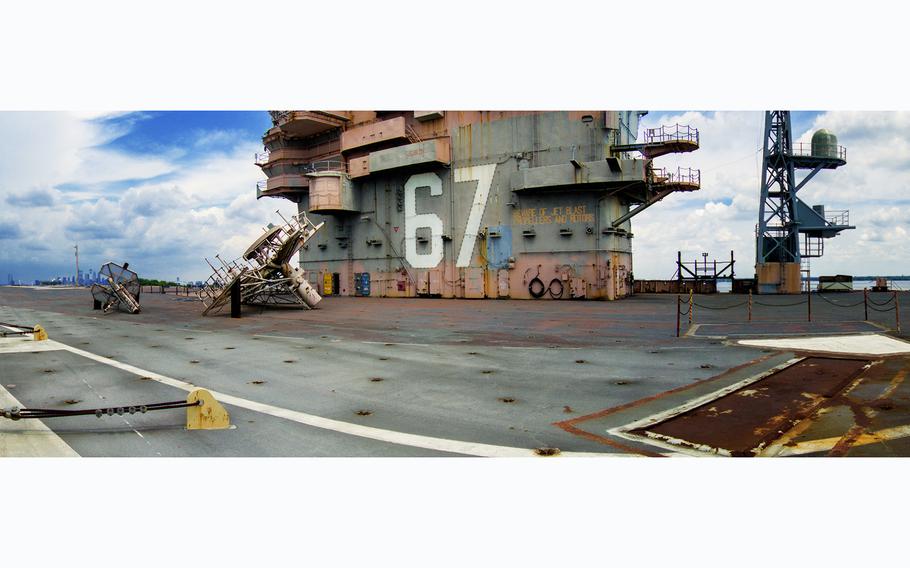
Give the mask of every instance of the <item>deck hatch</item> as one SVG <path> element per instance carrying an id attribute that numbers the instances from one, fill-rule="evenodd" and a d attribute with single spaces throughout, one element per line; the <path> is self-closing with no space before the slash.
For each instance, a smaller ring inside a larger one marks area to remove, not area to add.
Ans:
<path id="1" fill-rule="evenodd" d="M 870 361 L 865 359 L 853 359 L 809 357 L 759 380 L 688 410 L 668 417 L 654 424 L 629 431 L 630 434 L 721 454 L 739 456 L 753 456 L 800 421 L 810 416 L 827 400 L 841 393 L 866 369 Z"/>

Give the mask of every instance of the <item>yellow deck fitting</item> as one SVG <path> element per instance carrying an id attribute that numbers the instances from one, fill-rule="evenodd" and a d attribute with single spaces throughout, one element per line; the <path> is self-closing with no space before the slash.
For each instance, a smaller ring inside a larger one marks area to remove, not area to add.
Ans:
<path id="1" fill-rule="evenodd" d="M 226 429 L 231 427 L 229 414 L 225 408 L 218 402 L 215 399 L 210 392 L 204 389 L 195 389 L 188 394 L 187 401 L 189 403 L 201 402 L 201 404 L 187 407 L 187 415 L 186 430 L 207 429 Z"/>
<path id="2" fill-rule="evenodd" d="M 43 341 L 48 339 L 48 335 L 42 326 L 37 324 L 34 326 L 33 339 L 35 341 Z"/>

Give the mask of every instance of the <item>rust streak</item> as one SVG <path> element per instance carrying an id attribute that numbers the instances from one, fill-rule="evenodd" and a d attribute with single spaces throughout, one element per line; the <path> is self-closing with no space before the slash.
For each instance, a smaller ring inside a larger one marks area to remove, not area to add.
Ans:
<path id="1" fill-rule="evenodd" d="M 893 377 L 886 388 L 879 396 L 865 404 L 859 404 L 846 397 L 847 401 L 856 419 L 854 425 L 847 430 L 828 453 L 827 457 L 843 457 L 862 439 L 866 444 L 880 441 L 875 435 L 869 432 L 870 420 L 869 412 L 872 412 L 876 404 L 887 400 L 903 382 L 906 377 L 906 369 L 901 369 Z M 874 441 L 869 441 L 870 437 Z"/>
<path id="2" fill-rule="evenodd" d="M 578 417 L 554 423 L 554 425 L 564 429 L 567 426 L 573 426 L 582 422 L 604 417 L 617 412 L 642 405 L 662 398 L 669 395 L 680 393 L 698 386 L 721 379 L 735 372 L 768 359 L 774 355 L 766 355 L 756 359 L 731 368 L 721 374 L 678 387 L 641 399 Z"/>
<path id="3" fill-rule="evenodd" d="M 553 424 L 565 431 L 575 435 L 613 447 L 629 453 L 635 453 L 647 457 L 665 457 L 662 454 L 642 449 L 637 449 L 631 446 L 617 442 L 611 439 L 588 432 L 577 428 L 569 424 L 566 421 Z"/>
<path id="4" fill-rule="evenodd" d="M 827 411 L 830 407 L 826 406 L 821 408 L 812 416 L 804 420 L 800 421 L 776 440 L 761 451 L 758 455 L 763 456 L 773 456 L 779 454 L 784 447 L 796 446 L 798 444 L 794 440 L 806 432 L 815 422 L 821 414 Z"/>
<path id="5" fill-rule="evenodd" d="M 865 426 L 855 424 L 849 428 L 828 453 L 826 457 L 843 457 L 852 447 L 866 432 Z"/>
<path id="6" fill-rule="evenodd" d="M 894 392 L 903 382 L 906 377 L 907 371 L 904 369 L 900 369 L 895 375 L 890 382 L 889 386 L 885 390 L 876 400 L 882 400 L 890 397 Z"/>
<path id="7" fill-rule="evenodd" d="M 577 428 L 576 424 L 610 415 L 623 410 L 636 407 L 672 394 L 684 392 L 697 386 L 718 380 L 738 371 L 771 358 L 774 354 L 768 354 L 729 369 L 723 373 L 641 399 L 578 417 L 553 423 L 553 425 L 569 433 L 628 452 L 650 457 L 666 457 L 661 454 L 645 450 L 640 450 L 609 438 L 588 432 Z"/>
<path id="8" fill-rule="evenodd" d="M 760 385 L 727 394 L 706 405 L 694 408 L 653 425 L 635 431 L 646 430 L 648 434 L 679 439 L 703 446 L 728 450 L 734 456 L 755 455 L 798 423 L 814 415 L 819 408 L 854 381 L 868 366 L 868 360 L 811 357 L 762 379 Z M 770 395 L 757 398 L 741 395 L 743 391 L 759 392 L 763 389 Z"/>

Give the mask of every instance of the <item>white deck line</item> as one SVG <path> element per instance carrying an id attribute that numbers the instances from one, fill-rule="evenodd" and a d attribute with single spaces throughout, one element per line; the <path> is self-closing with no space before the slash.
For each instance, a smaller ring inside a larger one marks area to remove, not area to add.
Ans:
<path id="1" fill-rule="evenodd" d="M 315 427 L 350 435 L 384 442 L 430 450 L 482 457 L 537 457 L 533 449 L 494 445 L 432 437 L 393 431 L 335 420 L 254 401 L 208 389 L 219 402 L 253 411 Z M 191 391 L 204 386 L 194 384 L 149 371 L 118 361 L 113 360 L 52 340 L 46 341 L 73 353 L 136 375 L 147 377 L 158 382 L 186 391 Z M 631 454 L 564 451 L 558 457 L 636 457 Z"/>
<path id="2" fill-rule="evenodd" d="M 66 442 L 39 419 L 28 419 L 17 421 L 0 418 L 0 457 L 79 457 L 78 453 L 69 446 Z M 10 392 L 0 385 L 0 407 L 6 408 L 23 406 Z M 27 425 L 30 429 L 22 430 Z"/>
<path id="3" fill-rule="evenodd" d="M 80 457 L 77 453 L 46 425 L 39 419 L 28 419 L 17 422 L 0 417 L 0 457 Z M 0 337 L 0 354 L 9 353 L 58 350 L 63 348 L 56 346 L 43 346 L 47 341 L 35 342 L 30 336 Z M 0 407 L 5 408 L 18 407 L 22 409 L 23 405 L 0 383 Z M 27 431 L 22 429 L 24 425 L 31 426 Z M 6 326 L 0 326 L 12 330 L 17 329 Z"/>
<path id="4" fill-rule="evenodd" d="M 780 456 L 801 455 L 820 452 L 827 452 L 834 448 L 842 437 L 832 437 L 829 438 L 799 442 L 795 446 L 780 448 L 779 452 L 775 454 Z M 903 425 L 865 433 L 859 437 L 857 441 L 853 443 L 851 447 L 857 447 L 870 444 L 884 442 L 904 438 L 910 436 L 910 425 Z"/>
<path id="5" fill-rule="evenodd" d="M 897 339 L 879 334 L 851 334 L 847 335 L 820 337 L 807 337 L 788 339 L 747 340 L 738 340 L 739 344 L 749 346 L 771 348 L 783 350 L 813 351 L 861 355 L 890 355 L 910 353 L 910 343 Z"/>
<path id="6" fill-rule="evenodd" d="M 59 350 L 63 349 L 58 345 L 48 345 L 49 342 L 45 341 L 38 342 L 34 341 L 31 335 L 20 335 L 16 336 L 8 336 L 4 337 L 0 336 L 0 354 L 7 353 L 14 353 Z M 21 328 L 0 325 L 0 328 L 6 329 L 10 331 L 21 331 Z"/>

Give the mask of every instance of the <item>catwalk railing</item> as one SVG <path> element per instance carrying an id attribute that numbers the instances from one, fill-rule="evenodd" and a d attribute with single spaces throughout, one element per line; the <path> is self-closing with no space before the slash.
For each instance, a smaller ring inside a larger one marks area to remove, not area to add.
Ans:
<path id="1" fill-rule="evenodd" d="M 697 129 L 687 125 L 676 125 L 662 126 L 644 130 L 643 142 L 646 144 L 652 144 L 685 141 L 692 142 L 698 145 L 699 141 L 699 133 Z"/>
<path id="2" fill-rule="evenodd" d="M 816 145 L 815 152 L 813 152 L 813 148 L 811 143 L 794 143 L 792 147 L 790 155 L 800 157 L 831 158 L 846 161 L 846 147 L 838 145 Z"/>

